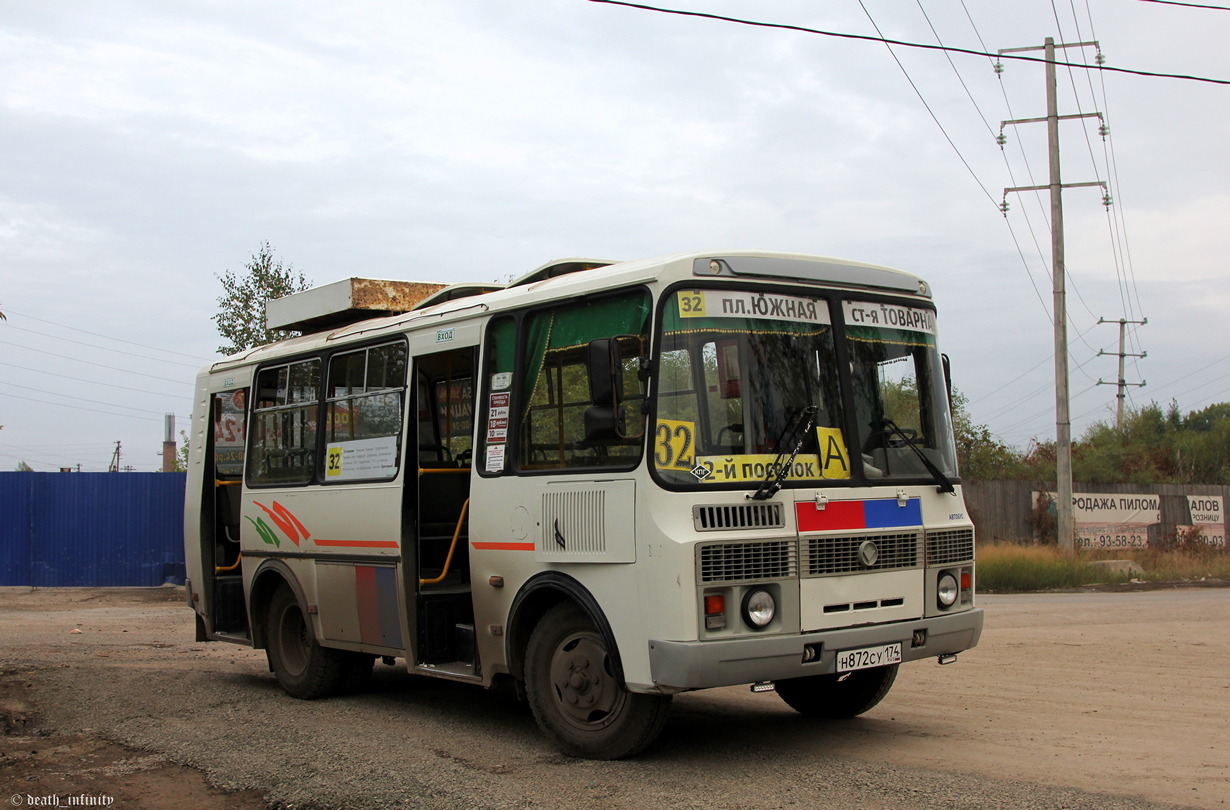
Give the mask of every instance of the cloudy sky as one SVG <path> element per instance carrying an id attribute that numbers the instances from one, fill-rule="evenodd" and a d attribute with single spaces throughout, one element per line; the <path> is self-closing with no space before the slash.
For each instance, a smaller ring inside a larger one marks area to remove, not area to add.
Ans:
<path id="1" fill-rule="evenodd" d="M 1001 121 L 1045 115 L 1044 66 L 1007 60 L 999 77 L 988 58 L 670 15 L 584 0 L 355 2 L 47 0 L 0 5 L 0 312 L 0 468 L 105 470 L 119 441 L 123 466 L 157 469 L 166 412 L 186 428 L 194 372 L 216 354 L 217 274 L 242 268 L 263 241 L 318 285 L 354 275 L 445 282 L 507 279 L 559 257 L 640 258 L 681 251 L 757 248 L 835 256 L 898 267 L 928 278 L 936 292 L 942 340 L 973 416 L 1015 447 L 1054 436 L 1049 210 L 1044 194 L 1010 193 L 1007 218 L 997 209 L 1006 188 L 1047 183 L 1045 125 L 1008 126 L 1003 150 L 995 141 Z M 1098 320 L 1149 320 L 1129 332 L 1127 376 L 1132 404 L 1177 401 L 1183 412 L 1230 399 L 1230 259 L 1230 87 L 1221 84 L 1059 68 L 1060 114 L 1102 112 L 1111 132 L 1103 142 L 1095 118 L 1062 123 L 1063 182 L 1107 181 L 1115 204 L 1107 212 L 1098 188 L 1072 188 L 1065 193 L 1074 434 L 1113 413 L 1117 367 L 1118 328 Z M 777 0 L 675 0 L 667 6 L 815 29 L 983 51 L 1098 40 L 1109 67 L 1230 80 L 1225 51 L 1230 12 L 1137 0 Z M 1066 50 L 1072 62 L 1093 63 L 1094 48 Z"/>

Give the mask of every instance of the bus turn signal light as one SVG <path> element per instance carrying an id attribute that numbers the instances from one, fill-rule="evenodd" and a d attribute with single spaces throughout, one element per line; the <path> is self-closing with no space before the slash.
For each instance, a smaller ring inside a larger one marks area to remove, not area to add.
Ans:
<path id="1" fill-rule="evenodd" d="M 722 594 L 711 594 L 704 597 L 705 624 L 706 630 L 716 630 L 725 628 L 725 596 Z"/>

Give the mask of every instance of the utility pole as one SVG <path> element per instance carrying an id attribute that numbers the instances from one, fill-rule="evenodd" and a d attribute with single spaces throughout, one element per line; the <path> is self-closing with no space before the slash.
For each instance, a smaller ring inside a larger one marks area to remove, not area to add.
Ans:
<path id="1" fill-rule="evenodd" d="M 1058 111 L 1055 48 L 1099 47 L 1097 41 L 1056 45 L 1052 37 L 1047 37 L 1042 46 L 998 50 L 998 54 L 1043 50 L 1046 64 L 1046 87 L 1047 115 L 1043 118 L 1021 119 L 1001 122 L 1001 132 L 998 140 L 1002 149 L 1005 139 L 1003 126 L 1046 121 L 1048 135 L 1049 185 L 1005 189 L 1001 210 L 1007 215 L 1007 192 L 1050 190 L 1055 363 L 1057 479 L 1057 537 L 1059 546 L 1070 551 L 1075 551 L 1072 488 L 1071 431 L 1069 404 L 1069 378 L 1067 345 L 1066 290 L 1062 209 L 1062 190 L 1067 187 L 1100 186 L 1104 189 L 1103 203 L 1109 206 L 1110 200 L 1105 181 L 1063 184 L 1061 180 L 1059 145 L 1059 120 L 1095 117 L 1102 121 L 1101 113 L 1094 113 L 1059 116 Z M 1104 120 L 1099 132 L 1105 137 L 1106 131 Z M 997 65 L 997 71 L 1002 71 L 1002 65 Z"/>
<path id="2" fill-rule="evenodd" d="M 1117 322 L 1119 326 L 1119 348 L 1117 354 L 1118 360 L 1117 428 L 1123 428 L 1125 397 L 1126 388 L 1131 385 L 1142 387 L 1146 385 L 1148 381 L 1143 380 L 1139 383 L 1128 383 L 1125 379 L 1125 357 L 1147 358 L 1147 352 L 1135 353 L 1128 353 L 1125 349 L 1126 325 L 1131 324 L 1145 325 L 1149 322 L 1147 318 L 1137 321 L 1120 318 Z M 1115 322 L 1100 318 L 1099 324 L 1111 323 Z M 1111 384 L 1100 379 L 1096 381 L 1098 385 Z M 1110 354 L 1103 350 L 1099 350 L 1098 356 Z"/>
<path id="3" fill-rule="evenodd" d="M 120 472 L 121 452 L 121 442 L 117 441 L 115 444 L 115 449 L 109 467 L 109 472 Z"/>

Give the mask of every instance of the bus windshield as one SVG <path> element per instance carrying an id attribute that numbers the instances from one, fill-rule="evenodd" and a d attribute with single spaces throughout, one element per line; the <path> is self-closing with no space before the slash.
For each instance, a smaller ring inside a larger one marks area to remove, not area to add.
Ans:
<path id="1" fill-rule="evenodd" d="M 853 408 L 864 472 L 868 478 L 933 477 L 944 487 L 956 473 L 956 456 L 944 374 L 935 339 L 935 315 L 931 310 L 889 304 L 845 301 L 842 308 L 846 327 L 846 342 L 850 361 Z"/>
<path id="2" fill-rule="evenodd" d="M 656 418 L 651 438 L 653 463 L 661 480 L 669 485 L 702 486 L 737 483 L 755 490 L 768 479 L 813 486 L 823 481 L 843 482 L 862 474 L 869 479 L 928 479 L 955 475 L 955 456 L 942 372 L 934 341 L 934 314 L 928 310 L 844 301 L 841 312 L 847 324 L 845 341 L 849 373 L 843 377 L 829 303 L 823 298 L 747 290 L 694 289 L 676 291 L 665 303 L 655 392 Z M 851 421 L 858 435 L 847 436 Z"/>

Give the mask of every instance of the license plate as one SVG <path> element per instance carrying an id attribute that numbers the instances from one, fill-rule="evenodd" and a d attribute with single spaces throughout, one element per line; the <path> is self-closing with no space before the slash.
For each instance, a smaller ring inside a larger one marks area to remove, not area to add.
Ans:
<path id="1" fill-rule="evenodd" d="M 901 663 L 902 659 L 901 648 L 901 642 L 878 646 L 837 652 L 837 672 L 844 672 Z"/>

